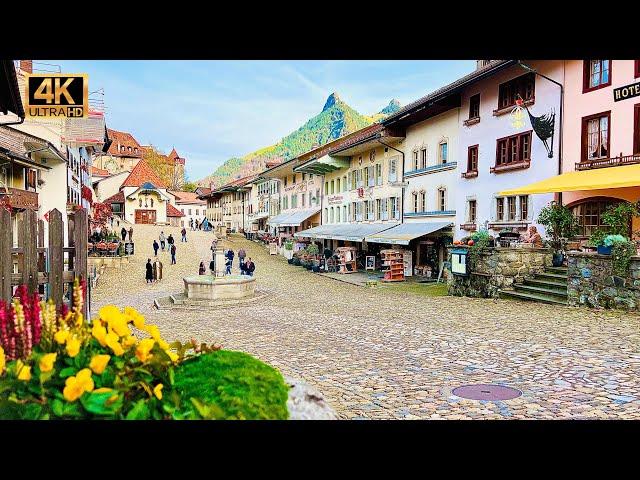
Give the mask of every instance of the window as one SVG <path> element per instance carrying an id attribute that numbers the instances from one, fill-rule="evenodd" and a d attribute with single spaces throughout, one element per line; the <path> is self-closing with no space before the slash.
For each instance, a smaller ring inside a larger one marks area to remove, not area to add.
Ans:
<path id="1" fill-rule="evenodd" d="M 381 199 L 376 199 L 376 217 L 379 221 L 380 220 L 382 219 L 381 204 Z"/>
<path id="2" fill-rule="evenodd" d="M 496 209 L 496 221 L 500 221 L 504 220 L 504 198 L 497 198 L 496 201 L 497 208 Z"/>
<path id="3" fill-rule="evenodd" d="M 516 220 L 516 197 L 507 197 L 507 219 L 508 221 L 512 221 Z"/>
<path id="4" fill-rule="evenodd" d="M 448 159 L 448 146 L 447 142 L 443 142 L 439 144 L 439 163 L 443 165 L 447 163 Z"/>
<path id="5" fill-rule="evenodd" d="M 339 192 L 341 191 L 340 184 L 340 178 L 337 178 L 336 181 L 336 192 L 340 193 Z"/>
<path id="6" fill-rule="evenodd" d="M 334 207 L 331 207 L 330 210 L 330 223 L 334 223 L 335 218 L 334 217 Z"/>
<path id="7" fill-rule="evenodd" d="M 325 208 L 324 211 L 324 223 L 328 223 L 328 208 Z"/>
<path id="8" fill-rule="evenodd" d="M 419 203 L 420 211 L 425 212 L 426 210 L 426 193 L 423 189 L 419 194 Z"/>
<path id="9" fill-rule="evenodd" d="M 583 93 L 589 92 L 601 88 L 611 85 L 611 60 L 585 60 L 583 64 Z"/>
<path id="10" fill-rule="evenodd" d="M 285 176 L 284 179 L 284 187 L 288 186 L 287 185 L 287 178 L 289 177 Z"/>
<path id="11" fill-rule="evenodd" d="M 316 189 L 316 205 L 319 205 L 320 203 L 320 189 Z"/>
<path id="12" fill-rule="evenodd" d="M 587 161 L 597 159 L 605 158 L 609 157 L 610 134 L 610 111 L 582 118 L 582 161 Z"/>
<path id="13" fill-rule="evenodd" d="M 529 218 L 528 197 L 529 196 L 525 195 L 519 197 L 519 203 L 520 219 L 523 220 L 528 220 Z"/>
<path id="14" fill-rule="evenodd" d="M 375 167 L 376 173 L 376 185 L 381 186 L 383 182 L 382 173 L 382 164 L 378 163 Z"/>
<path id="15" fill-rule="evenodd" d="M 305 207 L 305 203 L 306 197 L 304 193 L 302 193 L 301 196 L 301 206 L 304 207 Z"/>
<path id="16" fill-rule="evenodd" d="M 479 118 L 480 114 L 480 94 L 477 94 L 470 97 L 469 115 L 469 119 L 472 119 Z"/>
<path id="17" fill-rule="evenodd" d="M 475 200 L 469 200 L 468 203 L 468 216 L 467 221 L 470 223 L 474 223 L 476 222 L 477 214 L 477 201 Z"/>
<path id="18" fill-rule="evenodd" d="M 367 220 L 372 221 L 376 220 L 375 219 L 375 205 L 373 200 L 367 202 Z"/>
<path id="19" fill-rule="evenodd" d="M 467 172 L 478 172 L 478 151 L 479 145 L 476 145 L 468 147 L 468 157 Z"/>
<path id="20" fill-rule="evenodd" d="M 441 186 L 438 190 L 437 201 L 438 208 L 441 212 L 446 210 L 446 188 L 442 187 Z"/>
<path id="21" fill-rule="evenodd" d="M 297 175 L 294 173 L 292 176 L 292 184 L 296 184 L 296 179 Z"/>
<path id="22" fill-rule="evenodd" d="M 334 194 L 335 192 L 335 181 L 333 180 L 331 180 L 331 194 Z"/>
<path id="23" fill-rule="evenodd" d="M 345 206 L 347 205 L 343 206 L 343 212 L 342 219 L 343 217 L 343 222 L 347 222 L 348 221 L 347 206 Z"/>
<path id="24" fill-rule="evenodd" d="M 588 237 L 597 229 L 607 230 L 608 226 L 603 222 L 602 215 L 607 208 L 620 202 L 619 200 L 611 199 L 603 199 L 599 200 L 592 200 L 581 203 L 572 207 L 571 209 L 573 214 L 578 220 L 579 229 L 577 234 L 582 237 Z"/>
<path id="25" fill-rule="evenodd" d="M 413 151 L 413 168 L 414 170 L 418 170 L 419 168 L 419 153 L 417 149 Z"/>
<path id="26" fill-rule="evenodd" d="M 336 222 L 339 223 L 340 223 L 340 208 L 339 206 L 334 208 L 336 208 Z"/>
<path id="27" fill-rule="evenodd" d="M 325 183 L 325 194 L 328 195 L 329 193 L 329 183 L 327 180 Z"/>
<path id="28" fill-rule="evenodd" d="M 513 163 L 530 161 L 531 153 L 531 131 L 500 139 L 497 140 L 497 145 L 496 166 L 505 165 Z"/>
<path id="29" fill-rule="evenodd" d="M 343 176 L 343 192 L 346 192 L 348 190 L 347 175 Z"/>
<path id="30" fill-rule="evenodd" d="M 303 172 L 302 175 L 302 181 L 304 182 L 306 178 L 306 173 Z"/>
<path id="31" fill-rule="evenodd" d="M 499 87 L 499 93 L 498 110 L 515 106 L 519 95 L 525 101 L 530 101 L 534 100 L 535 92 L 535 73 L 529 73 L 502 84 Z"/>
<path id="32" fill-rule="evenodd" d="M 427 151 L 426 147 L 423 147 L 420 152 L 421 152 L 421 159 L 420 168 L 423 169 L 427 167 Z"/>
<path id="33" fill-rule="evenodd" d="M 355 205 L 356 216 L 355 220 L 358 221 L 362 221 L 363 219 L 363 202 L 358 202 L 353 204 Z"/>
<path id="34" fill-rule="evenodd" d="M 291 208 L 297 208 L 298 198 L 298 194 L 292 194 L 291 197 Z"/>
<path id="35" fill-rule="evenodd" d="M 400 218 L 399 205 L 399 201 L 398 197 L 391 197 L 390 199 L 391 203 L 392 217 L 396 220 Z"/>
<path id="36" fill-rule="evenodd" d="M 139 207 L 142 207 L 142 198 L 139 198 Z"/>
<path id="37" fill-rule="evenodd" d="M 188 215 L 192 215 L 192 209 L 188 209 Z"/>
<path id="38" fill-rule="evenodd" d="M 388 209 L 388 201 L 386 198 L 380 200 L 380 214 L 379 218 L 382 220 L 388 220 L 389 216 Z"/>
<path id="39" fill-rule="evenodd" d="M 367 168 L 368 181 L 367 183 L 369 187 L 371 187 L 375 186 L 376 182 L 375 173 L 375 167 L 376 166 L 372 165 L 368 167 Z"/>
<path id="40" fill-rule="evenodd" d="M 364 186 L 363 179 L 363 169 L 358 169 L 355 171 L 356 175 L 356 188 L 359 188 Z"/>
<path id="41" fill-rule="evenodd" d="M 396 182 L 397 180 L 397 157 L 394 157 L 389 160 L 389 181 L 392 182 Z"/>
<path id="42" fill-rule="evenodd" d="M 418 211 L 419 213 L 418 198 L 418 194 L 417 192 L 413 192 L 412 195 L 412 199 L 413 211 L 417 213 Z"/>

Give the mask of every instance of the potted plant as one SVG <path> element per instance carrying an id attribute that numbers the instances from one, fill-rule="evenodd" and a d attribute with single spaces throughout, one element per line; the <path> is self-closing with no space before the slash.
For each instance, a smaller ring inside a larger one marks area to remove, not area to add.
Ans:
<path id="1" fill-rule="evenodd" d="M 293 241 L 290 240 L 286 240 L 284 244 L 284 254 L 285 258 L 289 259 L 293 257 Z"/>
<path id="2" fill-rule="evenodd" d="M 602 240 L 598 240 L 597 250 L 598 254 L 605 255 L 611 255 L 615 244 L 620 243 L 624 243 L 628 241 L 624 236 L 617 234 L 610 234 L 603 237 Z"/>
<path id="3" fill-rule="evenodd" d="M 577 234 L 578 224 L 578 220 L 573 214 L 570 209 L 553 201 L 541 210 L 537 220 L 545 229 L 546 233 L 549 238 L 549 245 L 554 250 L 552 262 L 553 266 L 557 267 L 563 264 L 567 242 Z"/>

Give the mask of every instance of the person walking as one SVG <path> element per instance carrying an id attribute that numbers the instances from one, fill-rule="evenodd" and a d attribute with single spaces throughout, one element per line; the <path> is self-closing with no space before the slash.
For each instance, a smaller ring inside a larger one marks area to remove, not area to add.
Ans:
<path id="1" fill-rule="evenodd" d="M 170 248 L 171 258 L 171 264 L 176 264 L 176 248 L 175 244 L 172 243 Z"/>
<path id="2" fill-rule="evenodd" d="M 225 270 L 225 275 L 231 275 L 232 261 L 232 259 L 231 258 L 227 256 L 225 264 L 226 269 Z"/>
<path id="3" fill-rule="evenodd" d="M 165 249 L 165 246 L 166 238 L 163 231 L 162 230 L 159 236 L 160 243 L 162 251 L 166 250 Z"/>
<path id="4" fill-rule="evenodd" d="M 186 239 L 187 232 L 185 228 L 183 227 L 181 231 L 182 238 L 181 241 L 183 242 L 187 242 L 187 237 Z"/>
<path id="5" fill-rule="evenodd" d="M 203 261 L 201 261 L 199 267 L 199 275 L 204 275 L 206 272 L 206 268 Z"/>
<path id="6" fill-rule="evenodd" d="M 152 265 L 153 271 L 153 283 L 156 283 L 158 279 L 158 270 L 156 262 L 154 261 Z"/>
<path id="7" fill-rule="evenodd" d="M 227 252 L 226 256 L 229 261 L 228 273 L 231 274 L 231 270 L 233 262 L 234 256 L 235 256 L 234 251 L 230 248 Z"/>
<path id="8" fill-rule="evenodd" d="M 158 242 L 154 239 L 153 244 L 154 254 L 157 258 L 159 246 Z"/>
<path id="9" fill-rule="evenodd" d="M 248 276 L 253 276 L 253 272 L 255 271 L 255 265 L 252 261 L 250 256 L 244 266 L 244 270 Z"/>
<path id="10" fill-rule="evenodd" d="M 198 230 L 198 220 L 196 219 L 194 223 L 192 219 L 192 221 L 194 228 L 191 229 L 194 230 Z"/>
<path id="11" fill-rule="evenodd" d="M 129 242 L 133 242 L 133 237 L 132 239 L 133 233 L 133 229 L 134 228 L 130 227 L 129 232 Z"/>
<path id="12" fill-rule="evenodd" d="M 218 238 L 214 233 L 213 236 L 211 243 L 210 249 L 212 252 L 212 258 L 215 258 L 215 252 L 217 248 L 218 240 Z"/>
<path id="13" fill-rule="evenodd" d="M 121 230 L 122 241 L 125 242 L 127 233 L 126 229 L 123 227 Z"/>
<path id="14" fill-rule="evenodd" d="M 238 250 L 238 254 L 240 266 L 241 271 L 242 271 L 246 256 L 246 251 L 242 247 Z"/>
<path id="15" fill-rule="evenodd" d="M 194 229 L 194 225 L 193 218 L 190 218 L 189 223 L 189 225 L 192 232 Z"/>
<path id="16" fill-rule="evenodd" d="M 151 262 L 151 259 L 149 258 L 146 265 L 146 276 L 145 274 L 146 283 L 151 283 L 153 280 L 153 270 Z"/>
<path id="17" fill-rule="evenodd" d="M 171 246 L 173 246 L 175 242 L 173 237 L 172 234 L 169 234 L 168 238 L 167 236 L 167 242 L 169 250 L 171 249 Z"/>
<path id="18" fill-rule="evenodd" d="M 215 276 L 215 259 L 214 259 L 210 261 L 209 266 L 210 272 L 211 270 L 211 275 Z"/>
<path id="19" fill-rule="evenodd" d="M 163 266 L 162 262 L 158 259 L 156 258 L 153 264 L 155 281 L 159 281 L 162 280 L 162 272 Z"/>

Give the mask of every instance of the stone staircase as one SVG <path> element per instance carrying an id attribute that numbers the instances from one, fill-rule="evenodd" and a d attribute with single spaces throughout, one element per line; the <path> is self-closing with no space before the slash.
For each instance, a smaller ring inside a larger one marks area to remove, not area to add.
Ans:
<path id="1" fill-rule="evenodd" d="M 524 300 L 555 304 L 567 305 L 567 267 L 546 267 L 545 272 L 534 275 L 533 278 L 527 279 L 521 284 L 513 284 L 514 290 L 499 290 L 499 298 Z"/>

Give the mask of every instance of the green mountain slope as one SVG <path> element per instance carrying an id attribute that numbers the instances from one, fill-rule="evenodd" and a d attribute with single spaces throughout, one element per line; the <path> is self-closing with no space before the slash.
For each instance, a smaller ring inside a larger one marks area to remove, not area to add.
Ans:
<path id="1" fill-rule="evenodd" d="M 328 98 L 321 112 L 310 119 L 303 125 L 277 143 L 248 154 L 241 158 L 235 157 L 226 161 L 221 165 L 210 175 L 198 181 L 199 185 L 208 186 L 213 182 L 217 187 L 237 178 L 259 172 L 264 169 L 267 161 L 277 159 L 285 161 L 312 149 L 315 145 L 321 145 L 362 128 L 375 122 L 379 121 L 400 108 L 399 102 L 394 99 L 386 107 L 376 114 L 369 116 L 362 115 L 345 103 L 336 93 L 332 93 Z"/>

